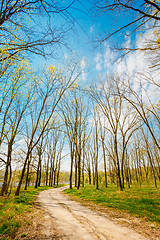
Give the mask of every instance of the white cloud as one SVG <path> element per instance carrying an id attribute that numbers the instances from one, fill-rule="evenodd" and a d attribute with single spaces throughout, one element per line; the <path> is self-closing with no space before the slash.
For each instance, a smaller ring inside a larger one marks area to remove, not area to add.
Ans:
<path id="1" fill-rule="evenodd" d="M 113 66 L 113 62 L 115 58 L 115 54 L 111 49 L 109 45 L 110 44 L 104 44 L 105 48 L 104 57 L 104 68 L 108 70 L 106 71 L 111 71 Z"/>
<path id="2" fill-rule="evenodd" d="M 81 77 L 82 75 L 82 80 L 85 81 L 86 79 L 86 71 L 85 73 L 86 61 L 84 57 L 83 58 L 81 61 L 81 70 L 82 74 Z"/>
<path id="3" fill-rule="evenodd" d="M 102 62 L 102 54 L 101 53 L 97 53 L 97 54 L 94 60 L 95 60 L 96 63 L 100 62 L 98 61 Z"/>
<path id="4" fill-rule="evenodd" d="M 124 40 L 126 40 L 123 45 L 124 48 L 130 48 L 131 46 L 131 39 L 132 38 L 128 37 Z M 127 36 L 129 34 L 127 31 Z"/>
<path id="5" fill-rule="evenodd" d="M 126 65 L 124 61 L 122 60 L 117 62 L 116 62 L 113 67 L 114 69 L 114 73 L 119 76 L 122 76 L 126 71 Z"/>
<path id="6" fill-rule="evenodd" d="M 98 71 L 102 70 L 102 67 L 99 62 L 98 64 L 97 62 L 96 66 L 96 70 L 98 70 Z"/>
<path id="7" fill-rule="evenodd" d="M 97 54 L 94 59 L 97 72 L 98 71 L 105 71 L 105 73 L 117 76 L 120 76 L 124 84 L 128 84 L 128 79 L 130 79 L 134 91 L 138 93 L 142 84 L 144 89 L 143 92 L 143 96 L 146 102 L 148 102 L 148 98 L 154 102 L 159 99 L 159 87 L 157 87 L 153 84 L 148 84 L 149 78 L 153 80 L 160 85 L 159 72 L 153 71 L 150 67 L 153 62 L 154 56 L 159 53 L 154 52 L 151 56 L 151 52 L 142 51 L 142 50 L 137 51 L 133 51 L 129 53 L 122 59 L 118 61 L 115 59 L 118 58 L 117 53 L 113 52 L 109 44 L 105 43 L 102 48 L 103 52 L 102 51 Z M 157 38 L 151 29 L 141 36 L 138 36 L 135 44 L 135 48 L 141 49 L 145 46 L 149 46 L 150 39 L 155 39 Z M 125 42 L 122 47 L 128 48 L 132 48 L 131 38 L 127 38 Z"/>
<path id="8" fill-rule="evenodd" d="M 96 64 L 96 70 L 98 71 L 102 70 L 103 58 L 102 54 L 101 53 L 97 53 L 96 58 L 95 56 L 94 60 Z"/>
<path id="9" fill-rule="evenodd" d="M 68 55 L 66 54 L 64 54 L 65 59 L 68 59 Z"/>
<path id="10" fill-rule="evenodd" d="M 94 27 L 92 26 L 91 25 L 89 32 L 92 33 L 94 31 Z"/>
<path id="11" fill-rule="evenodd" d="M 103 54 L 99 52 L 97 54 L 94 59 L 94 60 L 96 64 L 96 70 L 100 71 L 101 70 L 106 70 L 107 72 L 111 72 L 113 67 L 113 63 L 115 56 L 115 54 L 111 49 L 109 45 L 110 44 L 105 43 L 104 46 L 104 54 Z"/>
<path id="12" fill-rule="evenodd" d="M 129 54 L 128 57 L 126 64 L 127 66 L 127 70 L 130 76 L 131 75 L 134 73 L 134 72 L 136 68 L 136 59 L 134 54 Z"/>

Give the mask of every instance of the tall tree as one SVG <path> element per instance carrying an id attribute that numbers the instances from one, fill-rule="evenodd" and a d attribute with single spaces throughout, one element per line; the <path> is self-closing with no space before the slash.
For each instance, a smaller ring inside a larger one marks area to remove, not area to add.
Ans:
<path id="1" fill-rule="evenodd" d="M 120 93 L 120 89 L 119 85 L 120 83 L 118 79 L 114 80 L 112 77 L 112 82 L 110 78 L 106 83 L 101 81 L 100 86 L 91 89 L 91 93 L 92 98 L 96 101 L 100 109 L 101 115 L 102 118 L 106 118 L 106 124 L 105 128 L 111 136 L 112 141 L 110 145 L 111 146 L 111 150 L 109 155 L 111 156 L 115 166 L 116 170 L 118 185 L 121 191 L 124 187 L 124 165 L 125 153 L 127 145 L 131 137 L 135 131 L 139 128 L 139 124 L 137 114 L 132 108 L 128 108 L 122 97 Z"/>
<path id="2" fill-rule="evenodd" d="M 7 193 L 11 178 L 11 163 L 13 146 L 14 144 L 21 127 L 22 127 L 21 123 L 23 119 L 27 109 L 32 100 L 32 97 L 34 93 L 34 81 L 30 82 L 30 86 L 29 87 L 27 80 L 26 82 L 27 77 L 24 72 L 25 66 L 21 66 L 17 68 L 16 72 L 8 82 L 9 87 L 8 88 L 8 102 L 6 99 L 6 103 L 4 103 L 1 114 L 2 114 L 2 121 L 1 130 L 0 145 L 0 147 L 2 143 L 4 138 L 7 139 L 7 155 L 6 153 L 7 158 L 5 166 L 5 171 L 3 183 L 1 193 L 1 195 L 4 195 L 4 193 Z M 8 176 L 9 172 L 9 166 L 10 168 L 10 177 Z M 24 91 L 25 88 L 25 93 Z"/>
<path id="3" fill-rule="evenodd" d="M 25 173 L 26 167 L 30 154 L 34 148 L 39 142 L 51 119 L 56 109 L 58 104 L 65 93 L 72 85 L 76 80 L 78 77 L 80 73 L 77 68 L 78 68 L 78 65 L 76 61 L 74 65 L 69 67 L 68 70 L 68 74 L 67 72 L 65 76 L 64 73 L 58 71 L 54 66 L 50 66 L 47 71 L 44 75 L 46 78 L 44 82 L 43 79 L 39 79 L 38 86 L 38 92 L 36 92 L 40 94 L 40 101 L 38 104 L 38 113 L 36 118 L 35 121 L 33 130 L 31 131 L 30 138 L 24 163 L 19 183 L 17 187 L 16 194 L 17 195 L 19 195 L 20 190 L 22 183 L 23 178 Z M 39 130 L 39 124 L 43 116 L 46 104 L 48 108 L 47 118 L 40 132 L 38 132 Z"/>

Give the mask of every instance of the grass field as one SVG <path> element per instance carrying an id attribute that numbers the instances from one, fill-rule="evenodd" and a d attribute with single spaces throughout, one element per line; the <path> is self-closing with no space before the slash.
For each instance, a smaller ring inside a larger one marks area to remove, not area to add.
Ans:
<path id="1" fill-rule="evenodd" d="M 101 206 L 111 209 L 114 209 L 127 212 L 128 213 L 137 217 L 139 217 L 152 222 L 160 223 L 160 188 L 156 189 L 153 185 L 149 184 L 143 184 L 141 187 L 137 185 L 133 187 L 132 185 L 130 189 L 125 189 L 124 191 L 120 192 L 115 185 L 113 185 L 109 184 L 107 190 L 104 186 L 100 186 L 99 190 L 95 190 L 95 186 L 87 185 L 83 188 L 81 186 L 80 190 L 75 189 L 75 188 L 71 190 L 66 188 L 65 192 L 77 198 L 83 199 L 86 202 L 92 202 L 100 205 Z"/>
<path id="2" fill-rule="evenodd" d="M 27 191 L 22 190 L 19 196 L 15 196 L 13 193 L 8 197 L 9 196 L 4 197 L 0 197 L 0 239 L 6 240 L 7 239 L 13 239 L 18 229 L 21 225 L 22 221 L 24 221 L 23 216 L 32 211 L 32 208 L 35 196 L 37 193 L 43 190 L 49 189 L 49 187 L 45 187 L 39 187 L 37 190 L 33 187 L 28 187 Z M 26 224 L 30 224 L 29 220 Z"/>

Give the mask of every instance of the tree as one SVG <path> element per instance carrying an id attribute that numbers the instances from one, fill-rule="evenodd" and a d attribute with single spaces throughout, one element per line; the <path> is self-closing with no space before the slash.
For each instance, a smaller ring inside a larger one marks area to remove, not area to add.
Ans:
<path id="1" fill-rule="evenodd" d="M 151 168 L 153 176 L 155 186 L 157 189 L 157 181 L 156 177 L 154 164 L 152 156 L 151 151 L 149 144 L 149 142 L 146 135 L 145 134 L 143 129 L 141 129 L 143 138 L 144 138 L 146 151 L 147 153 Z"/>
<path id="2" fill-rule="evenodd" d="M 63 22 L 70 22 L 74 20 L 68 11 L 69 7 L 74 3 L 74 0 L 66 4 L 51 0 L 50 1 L 42 0 L 36 0 L 32 1 L 28 0 L 20 0 L 14 1 L 10 0 L 6 0 L 0 2 L 0 33 L 1 37 L 0 48 L 1 51 L 0 56 L 0 62 L 6 61 L 11 58 L 19 58 L 21 52 L 27 52 L 38 54 L 45 56 L 47 53 L 47 47 L 50 47 L 50 54 L 51 52 L 51 46 L 57 43 L 64 43 L 63 41 L 65 33 L 68 31 L 67 27 L 63 28 Z M 57 26 L 53 25 L 53 19 L 56 14 L 63 19 L 61 26 Z M 40 22 L 42 22 L 41 17 L 43 17 L 43 23 L 41 26 Z"/>
<path id="3" fill-rule="evenodd" d="M 116 170 L 118 186 L 122 191 L 124 187 L 124 165 L 125 153 L 127 145 L 130 139 L 134 132 L 140 127 L 138 119 L 137 114 L 132 108 L 128 108 L 126 103 L 124 101 L 120 92 L 119 80 L 111 78 L 106 82 L 100 82 L 100 86 L 92 88 L 90 93 L 92 98 L 95 100 L 99 107 L 99 118 L 106 118 L 106 126 L 104 126 L 111 138 L 111 150 L 109 150 L 107 146 L 105 147 L 113 161 Z"/>
<path id="4" fill-rule="evenodd" d="M 72 184 L 73 172 L 73 168 L 75 152 L 75 148 L 76 134 L 75 130 L 76 123 L 75 119 L 76 119 L 72 111 L 73 111 L 73 107 L 64 99 L 61 105 L 60 110 L 62 113 L 62 118 L 65 124 L 66 130 L 66 134 L 69 142 L 70 152 L 70 174 L 69 179 L 70 185 L 70 189 L 72 189 Z M 75 181 L 76 183 L 76 180 Z"/>
<path id="5" fill-rule="evenodd" d="M 94 112 L 94 117 L 93 115 L 94 121 L 94 127 L 95 129 L 93 137 L 94 135 L 94 154 L 95 170 L 95 177 L 96 189 L 99 189 L 99 185 L 98 174 L 98 157 L 99 149 L 99 145 L 98 134 L 99 136 L 98 129 L 98 123 L 97 110 L 95 107 Z"/>
<path id="6" fill-rule="evenodd" d="M 94 5 L 94 9 L 96 10 L 97 14 L 106 14 L 113 13 L 113 16 L 119 16 L 123 18 L 125 13 L 126 17 L 122 23 L 121 22 L 118 17 L 118 22 L 120 22 L 120 26 L 118 24 L 115 30 L 111 31 L 107 36 L 100 40 L 100 44 L 106 41 L 113 36 L 119 33 L 125 34 L 126 38 L 130 37 L 132 35 L 137 31 L 141 31 L 143 38 L 142 44 L 138 45 L 132 44 L 132 46 L 125 46 L 124 44 L 122 48 L 117 41 L 118 46 L 115 48 L 122 51 L 122 57 L 132 51 L 136 50 L 140 52 L 145 52 L 149 58 L 151 67 L 155 68 L 159 67 L 160 63 L 159 52 L 160 54 L 160 24 L 159 26 L 160 20 L 160 4 L 158 0 L 151 1 L 149 0 L 138 1 L 136 0 L 131 1 L 125 0 L 103 0 L 101 1 L 96 1 Z M 144 35 L 148 32 L 149 37 Z M 152 59 L 150 58 L 152 54 Z"/>
<path id="7" fill-rule="evenodd" d="M 139 28 L 147 22 L 152 22 L 152 24 L 156 26 L 155 22 L 160 21 L 160 15 L 159 17 L 160 10 L 160 6 L 159 1 L 155 1 L 145 0 L 142 2 L 137 2 L 136 0 L 130 1 L 124 0 L 126 1 L 120 0 L 101 0 L 103 1 L 98 1 L 95 5 L 97 11 L 99 12 L 107 13 L 107 11 L 112 11 L 115 13 L 119 12 L 123 13 L 129 11 L 132 13 L 132 21 L 129 22 L 125 25 L 121 27 L 114 32 L 113 32 L 103 39 L 102 41 L 106 40 L 113 35 L 131 26 L 136 24 L 134 31 L 135 30 Z M 151 21 L 154 20 L 154 22 Z"/>
<path id="8" fill-rule="evenodd" d="M 52 123 L 51 121 L 50 131 L 48 137 L 48 142 L 49 148 L 47 152 L 48 155 L 50 160 L 50 172 L 48 166 L 49 178 L 49 186 L 55 185 L 57 172 L 59 166 L 59 172 L 60 170 L 60 164 L 61 152 L 63 148 L 63 146 L 61 137 L 62 130 L 60 125 L 62 124 L 60 122 L 56 115 L 55 117 L 54 115 L 54 119 Z M 48 164 L 49 166 L 49 163 Z"/>
<path id="9" fill-rule="evenodd" d="M 154 103 L 152 102 L 149 95 L 148 94 L 146 89 L 146 85 L 147 81 L 143 81 L 143 79 L 136 79 L 135 78 L 137 86 L 135 90 L 135 86 L 130 82 L 133 82 L 129 79 L 127 84 L 122 80 L 123 83 L 121 87 L 122 88 L 121 93 L 120 93 L 123 98 L 128 101 L 128 102 L 136 111 L 141 119 L 148 129 L 153 140 L 158 149 L 160 150 L 160 146 L 158 138 L 158 136 L 155 131 L 153 126 L 152 123 L 154 120 L 154 127 L 156 123 L 157 124 L 157 128 L 160 129 L 159 112 L 159 104 L 157 99 L 156 101 L 158 102 Z M 155 86 L 159 91 L 159 86 L 155 85 Z M 125 92 L 124 89 L 124 85 L 125 87 Z"/>
<path id="10" fill-rule="evenodd" d="M 105 118 L 103 124 L 102 122 L 102 118 L 101 120 L 100 115 L 98 111 L 98 117 L 100 132 L 100 140 L 102 145 L 103 157 L 104 168 L 105 178 L 105 186 L 107 189 L 107 173 L 106 158 L 106 154 L 105 139 L 106 135 L 105 122 Z M 105 127 L 102 127 L 102 123 L 103 125 Z"/>
<path id="11" fill-rule="evenodd" d="M 66 155 L 62 156 L 62 152 L 64 145 L 64 139 L 61 139 L 58 152 L 57 157 L 57 162 L 56 163 L 57 167 L 56 171 L 57 169 L 57 187 L 59 183 L 60 169 L 61 165 L 61 161 L 65 156 L 66 158 Z"/>
<path id="12" fill-rule="evenodd" d="M 3 142 L 5 138 L 7 141 L 7 149 L 5 167 L 5 171 L 3 183 L 1 193 L 1 195 L 4 195 L 4 193 L 7 193 L 11 178 L 11 163 L 13 146 L 15 143 L 16 138 L 20 130 L 21 123 L 25 113 L 30 103 L 31 103 L 32 97 L 34 93 L 34 84 L 30 82 L 30 86 L 29 86 L 27 81 L 28 81 L 27 75 L 26 75 L 24 70 L 26 66 L 25 67 L 25 63 L 23 67 L 23 65 L 17 67 L 16 71 L 8 81 L 7 85 L 8 85 L 7 89 L 8 97 L 7 101 L 5 95 L 2 95 L 5 97 L 2 99 L 3 105 L 1 114 L 2 114 L 1 134 L 0 141 L 0 147 Z M 10 169 L 10 177 L 9 174 L 9 167 Z M 6 83 L 5 86 L 6 88 Z M 25 88 L 25 93 L 24 91 Z"/>
<path id="13" fill-rule="evenodd" d="M 20 179 L 18 186 L 17 185 L 16 195 L 19 195 L 20 190 L 25 171 L 29 156 L 34 148 L 39 142 L 49 123 L 57 107 L 57 106 L 65 92 L 69 89 L 79 76 L 80 72 L 78 72 L 78 64 L 76 61 L 73 65 L 68 67 L 68 71 L 65 76 L 64 73 L 58 71 L 54 66 L 50 66 L 47 71 L 44 75 L 45 77 L 45 82 L 41 77 L 37 83 L 38 90 L 37 88 L 37 96 L 40 97 L 40 101 L 38 103 L 38 108 L 37 115 L 35 119 L 34 127 L 31 132 L 28 146 Z M 43 126 L 39 132 L 39 124 L 43 116 L 45 109 L 46 104 L 48 108 L 47 117 Z"/>
<path id="14" fill-rule="evenodd" d="M 43 145 L 45 136 L 45 134 L 43 133 L 39 142 L 39 144 L 37 144 L 36 149 L 37 147 L 38 162 L 36 176 L 35 187 L 36 189 L 39 185 L 40 187 L 41 182 L 42 166 L 42 156 L 44 152 L 45 146 Z M 42 127 L 43 129 L 44 122 L 41 124 L 43 124 Z M 45 113 L 44 116 L 45 118 Z"/>
<path id="15" fill-rule="evenodd" d="M 72 181 L 73 167 L 73 163 L 75 166 L 75 186 L 79 189 L 81 181 L 81 175 L 82 173 L 82 178 L 84 181 L 84 164 L 85 148 L 86 138 L 87 140 L 86 131 L 87 117 L 88 111 L 85 105 L 83 105 L 83 98 L 82 98 L 80 90 L 75 88 L 71 92 L 70 90 L 70 94 L 69 98 L 67 98 L 63 99 L 60 109 L 62 113 L 62 118 L 65 124 L 66 128 L 67 137 L 69 141 L 70 149 L 71 164 L 70 173 L 70 188 L 72 188 Z M 83 162 L 82 160 L 83 157 Z"/>
<path id="16" fill-rule="evenodd" d="M 114 93 L 114 89 L 112 86 L 107 89 L 105 85 L 101 82 L 101 91 L 97 91 L 97 89 L 95 88 L 91 90 L 91 96 L 95 99 L 102 111 L 106 117 L 108 121 L 109 125 L 110 128 L 107 128 L 110 133 L 112 134 L 113 138 L 113 142 L 114 152 L 113 150 L 114 155 L 113 157 L 115 164 L 117 177 L 118 185 L 121 191 L 122 190 L 123 190 L 121 177 L 120 174 L 120 163 L 118 151 L 118 127 L 120 119 L 121 113 L 122 101 L 120 96 L 119 98 L 115 92 Z"/>
<path id="17" fill-rule="evenodd" d="M 0 96 L 0 112 L 1 114 L 0 119 L 1 123 L 0 134 L 0 147 L 2 143 L 5 135 L 7 135 L 7 129 L 9 129 L 7 122 L 8 119 L 12 110 L 14 111 L 15 106 L 17 103 L 17 98 L 21 101 L 25 101 L 25 97 L 27 100 L 27 94 L 32 94 L 33 93 L 29 93 L 34 86 L 32 86 L 32 85 L 34 81 L 29 80 L 34 76 L 32 76 L 33 72 L 29 65 L 27 61 L 23 61 L 19 62 L 19 65 L 16 65 L 16 62 L 12 62 L 12 66 L 10 70 L 6 74 L 5 73 L 1 79 L 0 84 L 1 91 Z M 23 92 L 26 88 L 27 93 Z M 30 84 L 31 86 L 28 85 Z"/>
<path id="18" fill-rule="evenodd" d="M 86 147 L 86 151 L 85 156 L 86 160 L 85 167 L 86 171 L 88 174 L 89 184 L 91 184 L 91 163 L 90 158 L 91 160 L 90 153 L 90 148 L 88 143 L 87 141 Z"/>

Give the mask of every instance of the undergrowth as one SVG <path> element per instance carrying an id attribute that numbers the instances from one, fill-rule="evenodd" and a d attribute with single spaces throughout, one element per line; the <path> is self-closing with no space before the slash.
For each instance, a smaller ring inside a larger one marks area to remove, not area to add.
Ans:
<path id="1" fill-rule="evenodd" d="M 107 208 L 112 209 L 120 210 L 121 212 L 124 211 L 130 214 L 144 219 L 148 221 L 160 223 L 160 190 L 158 187 L 157 189 L 151 184 L 144 184 L 140 186 L 136 185 L 132 185 L 131 188 L 127 188 L 120 192 L 115 185 L 109 184 L 107 188 L 101 185 L 97 191 L 94 185 L 86 185 L 78 190 L 76 188 L 70 189 L 66 189 L 65 192 L 69 194 L 86 202 L 92 202 Z"/>
<path id="2" fill-rule="evenodd" d="M 49 189 L 50 187 L 43 186 L 36 189 L 33 187 L 28 187 L 28 190 L 24 190 L 22 189 L 19 196 L 15 196 L 14 189 L 12 192 L 9 196 L 0 197 L 0 239 L 4 239 L 5 240 L 14 238 L 18 229 L 23 221 L 23 216 L 32 211 L 34 199 L 35 199 L 35 195 L 40 191 Z"/>

